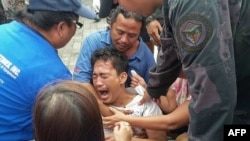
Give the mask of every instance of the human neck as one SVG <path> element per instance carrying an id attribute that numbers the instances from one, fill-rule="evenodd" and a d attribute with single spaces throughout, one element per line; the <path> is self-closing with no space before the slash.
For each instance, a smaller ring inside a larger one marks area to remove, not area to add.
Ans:
<path id="1" fill-rule="evenodd" d="M 132 47 L 126 51 L 125 50 L 124 55 L 128 57 L 129 58 L 130 57 L 135 53 L 136 53 L 139 47 L 139 40 L 132 46 L 134 47 Z"/>
<path id="2" fill-rule="evenodd" d="M 37 26 L 33 23 L 28 20 L 29 19 L 25 19 L 24 18 L 23 23 L 32 29 L 34 31 L 38 33 L 36 34 L 38 34 L 46 40 L 53 46 L 54 46 L 53 42 L 49 39 L 53 39 L 50 37 L 54 37 L 50 35 L 50 31 L 48 31 L 48 32 L 43 30 Z"/>
<path id="3" fill-rule="evenodd" d="M 125 107 L 127 104 L 131 102 L 135 95 L 132 94 L 125 90 L 121 92 L 119 92 L 119 97 L 112 103 L 110 105 L 118 107 Z"/>

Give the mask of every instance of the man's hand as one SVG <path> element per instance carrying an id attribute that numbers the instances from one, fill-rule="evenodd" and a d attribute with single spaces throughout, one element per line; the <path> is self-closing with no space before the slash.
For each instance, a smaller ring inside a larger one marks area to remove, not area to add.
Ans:
<path id="1" fill-rule="evenodd" d="M 140 84 L 144 89 L 144 93 L 143 97 L 139 102 L 138 104 L 141 105 L 145 102 L 150 100 L 151 98 L 151 97 L 146 90 L 147 85 L 143 78 L 139 75 L 138 74 L 134 74 L 136 75 L 131 76 L 131 85 L 129 85 L 133 88 L 134 88 Z"/>
<path id="2" fill-rule="evenodd" d="M 135 74 L 131 76 L 131 82 L 130 86 L 133 88 L 134 88 L 140 84 L 144 89 L 145 89 L 147 85 L 143 78 L 139 75 L 137 74 Z"/>
<path id="3" fill-rule="evenodd" d="M 121 141 L 131 141 L 132 137 L 133 134 L 132 129 L 129 123 L 127 122 L 121 121 L 123 122 L 119 122 L 115 124 L 117 125 L 115 126 L 113 131 L 114 133 L 115 140 L 118 141 L 118 140 Z"/>
<path id="4" fill-rule="evenodd" d="M 152 21 L 146 25 L 147 33 L 149 34 L 151 42 L 152 40 L 154 44 L 159 47 L 161 46 L 160 37 L 160 32 L 162 31 L 162 27 L 159 21 L 155 20 Z"/>
<path id="5" fill-rule="evenodd" d="M 119 111 L 111 107 L 110 106 L 110 110 L 114 113 L 114 115 L 105 117 L 103 117 L 103 124 L 104 128 L 113 129 L 115 125 L 116 122 L 123 121 L 126 117 L 125 113 L 126 114 L 131 114 L 132 111 L 128 110 L 125 110 Z"/>

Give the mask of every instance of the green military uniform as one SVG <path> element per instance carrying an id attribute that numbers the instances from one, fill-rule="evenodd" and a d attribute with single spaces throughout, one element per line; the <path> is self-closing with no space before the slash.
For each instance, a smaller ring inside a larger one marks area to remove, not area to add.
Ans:
<path id="1" fill-rule="evenodd" d="M 162 34 L 162 47 L 159 53 L 157 66 L 151 69 L 149 83 L 147 88 L 150 95 L 156 98 L 162 95 L 166 94 L 167 89 L 178 75 L 181 68 L 184 72 L 189 82 L 189 91 L 192 96 L 189 108 L 190 117 L 189 140 L 196 141 L 223 141 L 223 125 L 228 124 L 232 124 L 233 120 L 238 123 L 245 124 L 249 124 L 250 118 L 250 92 L 248 88 L 250 85 L 250 63 L 247 62 L 250 58 L 250 0 L 244 0 L 165 0 L 163 5 L 164 9 L 165 27 Z"/>

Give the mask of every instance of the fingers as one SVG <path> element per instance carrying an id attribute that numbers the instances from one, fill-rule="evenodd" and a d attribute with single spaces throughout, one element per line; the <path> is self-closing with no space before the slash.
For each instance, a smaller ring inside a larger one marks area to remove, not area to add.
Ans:
<path id="1" fill-rule="evenodd" d="M 160 47 L 161 46 L 160 35 L 161 34 L 157 34 L 156 37 L 155 41 L 156 45 Z"/>
<path id="2" fill-rule="evenodd" d="M 103 122 L 103 127 L 107 129 L 111 129 L 111 131 L 114 127 L 114 124 L 108 124 Z"/>
<path id="3" fill-rule="evenodd" d="M 105 117 L 106 118 L 102 118 L 104 119 L 102 120 L 104 128 L 111 129 L 115 128 L 114 127 L 114 125 L 112 121 Z"/>
<path id="4" fill-rule="evenodd" d="M 135 75 L 131 77 L 131 82 L 130 86 L 134 88 L 135 87 L 138 85 L 139 81 L 138 77 L 136 76 L 138 75 Z"/>
<path id="5" fill-rule="evenodd" d="M 114 127 L 121 126 L 119 127 L 123 126 L 122 127 L 126 126 L 130 126 L 130 124 L 129 123 L 124 121 L 119 121 L 121 122 L 118 122 L 114 125 L 117 125 Z"/>
<path id="6" fill-rule="evenodd" d="M 122 134 L 126 134 L 125 133 L 131 136 L 132 136 L 132 129 L 129 123 L 124 121 L 120 121 L 122 122 L 117 122 L 115 128 L 114 126 L 114 130 L 113 130 L 115 134 L 118 132 L 125 132 Z"/>
<path id="7" fill-rule="evenodd" d="M 117 122 L 115 126 L 113 131 L 115 132 L 124 131 L 129 131 L 131 134 L 132 136 L 132 130 L 131 126 L 128 122 L 122 121 L 118 122 Z"/>
<path id="8" fill-rule="evenodd" d="M 158 28 L 159 32 L 163 31 L 162 30 L 162 27 L 159 23 Z"/>
<path id="9" fill-rule="evenodd" d="M 110 107 L 110 109 L 114 114 L 114 115 L 107 117 L 102 117 L 103 125 L 105 128 L 109 128 L 109 129 L 114 127 L 115 123 L 120 121 L 124 119 L 126 116 L 125 114 L 130 114 L 134 111 L 130 110 L 124 110 L 120 111 L 114 108 Z"/>
<path id="10" fill-rule="evenodd" d="M 150 40 L 154 45 L 160 47 L 161 45 L 160 38 L 155 35 L 151 35 Z"/>
<path id="11" fill-rule="evenodd" d="M 131 87 L 134 88 L 138 85 L 139 82 L 135 81 L 131 79 L 132 80 L 130 84 Z"/>
<path id="12" fill-rule="evenodd" d="M 138 84 L 142 85 L 145 89 L 146 85 L 146 83 L 143 78 L 139 75 L 138 74 L 131 77 L 131 82 L 130 86 L 134 88 L 134 87 L 138 86 Z"/>
<path id="13" fill-rule="evenodd" d="M 116 108 L 110 107 L 108 108 L 115 114 L 119 111 L 115 109 Z"/>
<path id="14" fill-rule="evenodd" d="M 153 44 L 154 42 L 154 45 L 159 46 L 161 46 L 160 38 L 160 34 L 158 32 L 158 30 L 156 31 L 151 34 L 150 35 L 150 40 Z"/>
<path id="15" fill-rule="evenodd" d="M 160 32 L 162 31 L 162 27 L 159 22 L 154 22 L 154 26 L 152 26 L 151 30 L 150 28 L 148 32 L 150 37 L 150 41 L 155 44 L 155 45 L 160 47 L 161 46 L 160 37 Z"/>
<path id="16" fill-rule="evenodd" d="M 120 128 L 120 126 L 118 125 L 116 125 L 113 130 L 113 132 L 118 131 Z"/>
<path id="17" fill-rule="evenodd" d="M 130 110 L 118 110 L 114 108 L 110 107 L 110 110 L 115 114 L 130 114 L 134 111 Z"/>

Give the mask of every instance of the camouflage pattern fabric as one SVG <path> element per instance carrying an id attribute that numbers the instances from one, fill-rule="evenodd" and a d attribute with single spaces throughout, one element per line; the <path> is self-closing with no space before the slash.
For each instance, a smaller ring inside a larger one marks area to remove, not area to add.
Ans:
<path id="1" fill-rule="evenodd" d="M 174 79 L 182 68 L 189 82 L 189 89 L 192 99 L 189 107 L 190 117 L 189 140 L 194 141 L 223 141 L 223 126 L 226 124 L 232 124 L 237 115 L 245 115 L 246 121 L 250 121 L 250 101 L 250 93 L 248 88 L 250 85 L 250 63 L 247 62 L 250 60 L 250 1 L 248 0 L 164 0 L 164 9 L 165 27 L 161 35 L 162 41 L 162 47 L 159 54 L 157 66 L 150 70 L 150 80 L 147 88 L 151 96 L 156 98 L 166 93 L 166 89 L 170 86 Z"/>
<path id="2" fill-rule="evenodd" d="M 163 20 L 162 11 L 162 7 L 158 8 L 157 8 L 154 13 L 150 16 L 147 17 L 145 21 L 145 23 L 146 25 L 152 21 L 154 20 L 158 20 L 161 25 L 163 25 Z"/>

